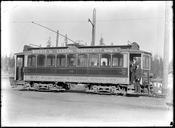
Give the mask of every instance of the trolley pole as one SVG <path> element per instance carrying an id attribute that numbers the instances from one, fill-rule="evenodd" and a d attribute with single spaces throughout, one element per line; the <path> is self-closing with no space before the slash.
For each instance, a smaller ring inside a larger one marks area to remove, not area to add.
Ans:
<path id="1" fill-rule="evenodd" d="M 49 30 L 50 31 L 51 31 L 63 37 L 65 37 L 65 35 L 64 35 L 60 33 L 56 33 L 58 32 L 47 27 L 40 24 L 36 23 L 32 21 L 32 23 L 44 28 Z M 66 36 L 67 39 L 68 40 L 74 43 L 76 43 L 76 42 L 67 37 Z"/>
<path id="2" fill-rule="evenodd" d="M 170 36 L 170 28 L 169 30 L 170 25 L 169 22 L 170 22 L 169 18 L 170 18 L 169 12 L 170 8 L 170 3 L 169 1 L 165 1 L 165 24 L 164 39 L 164 59 L 163 63 L 164 61 L 163 66 L 163 93 L 166 97 L 168 92 L 168 89 L 167 91 L 168 83 L 168 72 L 169 58 L 168 59 L 169 51 L 169 44 L 170 38 L 169 40 Z"/>

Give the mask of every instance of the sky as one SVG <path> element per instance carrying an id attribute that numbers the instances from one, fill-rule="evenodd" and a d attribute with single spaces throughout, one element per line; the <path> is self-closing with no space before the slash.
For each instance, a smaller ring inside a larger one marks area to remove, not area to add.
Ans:
<path id="1" fill-rule="evenodd" d="M 141 1 L 135 2 L 131 1 L 103 2 L 63 2 L 16 2 L 10 1 L 12 2 L 1 2 L 1 55 L 12 55 L 18 52 L 22 52 L 24 45 L 29 44 L 33 44 L 37 45 L 46 46 L 49 37 L 54 47 L 56 43 L 56 33 L 55 33 L 37 25 L 32 23 L 32 21 L 45 26 L 59 32 L 64 35 L 67 34 L 68 38 L 69 38 L 75 41 L 82 41 L 88 45 L 91 45 L 92 26 L 88 20 L 88 18 L 92 19 L 93 9 L 96 8 L 96 36 L 95 45 L 99 45 L 100 38 L 103 37 L 105 45 L 109 45 L 112 43 L 115 45 L 124 45 L 129 43 L 127 42 L 136 42 L 140 45 L 140 49 L 151 52 L 154 56 L 156 54 L 163 57 L 164 40 L 165 20 L 165 1 Z M 169 28 L 170 34 L 169 53 L 172 59 L 172 22 Z M 59 46 L 62 46 L 64 42 L 64 38 L 59 35 Z M 172 11 L 170 16 L 170 23 L 171 21 Z M 68 43 L 73 43 L 69 41 Z"/>

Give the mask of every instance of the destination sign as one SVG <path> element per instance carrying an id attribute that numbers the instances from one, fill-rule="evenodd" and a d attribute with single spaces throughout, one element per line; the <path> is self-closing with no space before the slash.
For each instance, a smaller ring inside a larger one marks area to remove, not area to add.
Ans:
<path id="1" fill-rule="evenodd" d="M 65 49 L 47 49 L 33 50 L 32 51 L 33 54 L 52 54 L 67 53 L 108 53 L 119 52 L 122 50 L 119 48 L 93 48 L 95 49 L 89 48 L 84 49 L 72 48 L 69 48 Z"/>

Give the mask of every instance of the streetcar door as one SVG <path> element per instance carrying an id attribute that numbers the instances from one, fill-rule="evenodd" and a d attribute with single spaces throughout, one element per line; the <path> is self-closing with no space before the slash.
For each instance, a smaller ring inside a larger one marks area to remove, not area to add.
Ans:
<path id="1" fill-rule="evenodd" d="M 24 66 L 24 55 L 17 55 L 16 58 L 16 63 L 15 61 L 16 66 L 16 70 L 15 74 L 16 76 L 16 80 L 23 80 L 24 78 L 24 70 L 23 72 Z"/>
<path id="2" fill-rule="evenodd" d="M 134 59 L 136 59 L 135 65 L 136 64 L 137 66 L 138 64 L 141 69 L 141 54 L 139 53 L 130 53 L 129 62 L 130 62 L 129 67 L 129 80 L 131 84 L 132 84 L 134 80 L 134 76 L 133 78 L 132 73 L 133 73 L 131 69 L 132 65 Z"/>

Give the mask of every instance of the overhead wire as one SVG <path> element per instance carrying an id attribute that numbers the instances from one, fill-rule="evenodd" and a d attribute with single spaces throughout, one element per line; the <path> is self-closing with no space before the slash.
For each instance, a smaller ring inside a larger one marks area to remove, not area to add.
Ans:
<path id="1" fill-rule="evenodd" d="M 134 20 L 157 20 L 164 19 L 164 17 L 148 17 L 150 18 L 146 17 L 144 18 L 120 18 L 116 19 L 104 20 L 95 20 L 98 22 L 110 22 L 121 21 L 121 20 L 126 21 L 129 20 L 127 21 L 131 20 L 129 21 Z M 83 23 L 88 21 L 86 20 L 38 20 L 35 22 L 39 22 L 52 23 L 56 23 L 54 22 L 59 23 Z M 12 23 L 31 23 L 31 21 L 12 21 Z"/>

